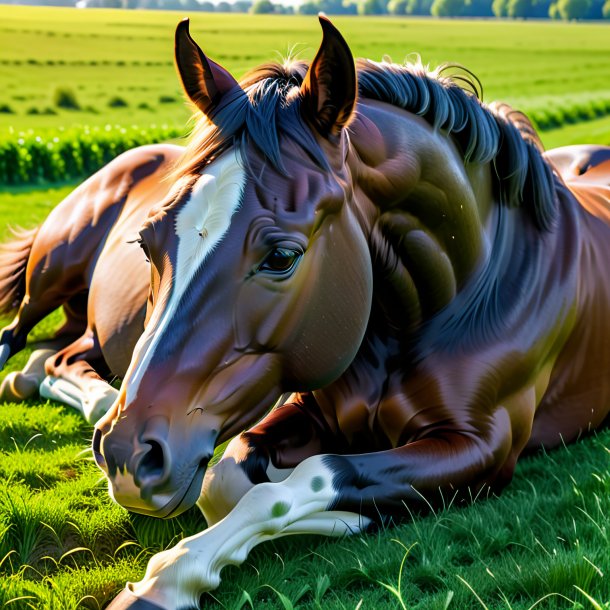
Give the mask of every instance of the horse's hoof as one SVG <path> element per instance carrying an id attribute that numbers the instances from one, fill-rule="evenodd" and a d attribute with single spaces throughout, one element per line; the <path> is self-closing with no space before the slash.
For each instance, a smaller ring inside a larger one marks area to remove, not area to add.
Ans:
<path id="1" fill-rule="evenodd" d="M 136 596 L 126 587 L 111 603 L 105 610 L 164 610 L 162 607 L 149 601 Z"/>

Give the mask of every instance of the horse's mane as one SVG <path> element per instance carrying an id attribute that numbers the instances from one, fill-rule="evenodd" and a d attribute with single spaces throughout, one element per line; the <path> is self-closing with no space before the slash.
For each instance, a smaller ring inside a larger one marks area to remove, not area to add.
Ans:
<path id="1" fill-rule="evenodd" d="M 541 155 L 543 148 L 529 120 L 506 104 L 484 105 L 481 101 L 480 83 L 472 73 L 448 64 L 430 72 L 418 62 L 404 65 L 360 59 L 357 64 L 360 97 L 386 102 L 421 116 L 434 127 L 452 136 L 463 156 L 465 162 L 491 162 L 495 170 L 493 178 L 496 195 L 506 207 L 524 206 L 529 210 L 539 228 L 548 229 L 552 224 L 555 213 L 556 200 L 552 170 Z M 264 64 L 247 74 L 239 83 L 247 95 L 241 93 L 224 100 L 211 120 L 199 114 L 187 149 L 174 174 L 197 173 L 218 154 L 234 143 L 240 147 L 252 142 L 278 170 L 284 172 L 279 138 L 286 136 L 297 142 L 320 167 L 328 168 L 324 155 L 301 115 L 299 90 L 309 65 L 302 61 Z"/>

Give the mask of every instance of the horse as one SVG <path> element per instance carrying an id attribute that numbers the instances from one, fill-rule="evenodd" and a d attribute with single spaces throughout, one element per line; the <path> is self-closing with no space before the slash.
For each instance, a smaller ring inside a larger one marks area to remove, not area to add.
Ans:
<path id="1" fill-rule="evenodd" d="M 142 332 L 135 344 L 125 341 L 121 363 L 130 358 L 111 406 L 96 424 L 92 444 L 94 458 L 108 479 L 110 496 L 129 510 L 168 519 L 197 503 L 209 527 L 150 559 L 144 579 L 128 585 L 110 605 L 111 610 L 196 609 L 201 594 L 218 586 L 223 566 L 242 563 L 255 544 L 285 535 L 307 533 L 341 536 L 365 531 L 407 516 L 410 510 L 497 493 L 510 482 L 518 457 L 541 448 L 550 449 L 607 424 L 610 407 L 610 277 L 610 149 L 591 145 L 545 152 L 527 118 L 504 105 L 482 105 L 475 79 L 414 65 L 354 59 L 341 33 L 322 16 L 322 43 L 313 61 L 263 65 L 239 81 L 205 54 L 191 37 L 186 19 L 176 29 L 175 60 L 185 92 L 202 114 L 189 146 L 173 158 L 161 187 L 156 171 L 171 155 L 163 148 L 145 172 L 138 152 L 121 162 L 125 171 L 103 170 L 100 176 L 119 176 L 121 197 L 99 197 L 129 204 L 132 186 L 145 201 L 135 221 L 115 236 L 122 244 L 103 278 L 113 286 L 94 282 L 105 251 L 115 245 L 111 228 L 87 260 L 90 316 L 93 296 L 122 308 L 115 296 L 136 283 L 141 292 L 129 311 Z M 127 263 L 129 232 L 140 222 L 141 261 Z M 107 314 L 89 327 L 108 367 L 113 356 L 98 331 Z M 222 458 L 208 469 L 214 449 L 229 440 Z M 13 351 L 17 325 L 0 340 Z"/>
<path id="2" fill-rule="evenodd" d="M 4 245 L 0 253 L 0 313 L 8 314 L 16 310 L 13 321 L 0 332 L 0 370 L 8 359 L 24 347 L 29 332 L 38 322 L 58 307 L 64 307 L 65 322 L 53 337 L 37 345 L 23 370 L 8 373 L 0 386 L 0 401 L 22 401 L 36 394 L 65 403 L 79 410 L 93 424 L 108 410 L 119 392 L 107 381 L 125 374 L 136 342 L 144 328 L 148 296 L 150 292 L 150 271 L 137 242 L 138 231 L 154 204 L 165 197 L 170 185 L 163 178 L 182 153 L 182 147 L 159 143 L 126 152 L 82 184 L 54 209 L 40 227 L 16 233 L 16 239 Z M 117 282 L 116 269 L 120 269 L 126 280 Z"/>

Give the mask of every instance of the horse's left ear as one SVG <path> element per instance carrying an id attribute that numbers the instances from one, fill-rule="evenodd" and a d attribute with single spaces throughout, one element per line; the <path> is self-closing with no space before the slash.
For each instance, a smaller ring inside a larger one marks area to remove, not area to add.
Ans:
<path id="1" fill-rule="evenodd" d="M 221 66 L 207 57 L 192 38 L 189 31 L 189 18 L 183 20 L 178 24 L 175 37 L 175 55 L 176 65 L 185 90 L 188 96 L 203 113 L 209 117 L 217 107 L 224 95 L 239 85 L 230 73 Z"/>
<path id="2" fill-rule="evenodd" d="M 339 32 L 325 16 L 320 14 L 319 18 L 323 32 L 323 39 L 319 50 L 311 64 L 301 87 L 303 117 L 324 137 L 335 136 L 348 124 L 355 106 L 357 94 L 357 78 L 353 56 L 345 40 Z"/>

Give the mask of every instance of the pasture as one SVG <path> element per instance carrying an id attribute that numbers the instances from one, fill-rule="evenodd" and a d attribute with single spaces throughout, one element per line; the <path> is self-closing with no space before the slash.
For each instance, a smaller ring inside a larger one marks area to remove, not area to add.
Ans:
<path id="1" fill-rule="evenodd" d="M 364 537 L 340 540 L 299 537 L 261 545 L 240 569 L 227 568 L 220 589 L 202 600 L 202 608 L 316 608 L 325 610 L 382 608 L 526 610 L 532 608 L 610 609 L 610 431 L 606 431 L 568 447 L 521 461 L 513 484 L 500 497 L 456 507 L 448 497 L 446 509 L 427 515 L 406 515 L 406 524 Z M 0 606 L 16 609 L 66 610 L 76 608 L 102 608 L 128 580 L 139 580 L 151 554 L 202 528 L 201 518 L 195 509 L 170 522 L 129 514 L 109 500 L 101 474 L 89 457 L 90 427 L 68 408 L 32 400 L 25 405 L 0 404 Z M 80 11 L 0 7 L 0 105 L 9 105 L 13 113 L 0 113 L 0 130 L 8 138 L 27 128 L 44 137 L 62 127 L 163 124 L 182 130 L 190 113 L 180 94 L 171 58 L 173 29 L 180 14 L 155 12 Z M 593 141 L 610 144 L 610 116 L 584 122 L 610 104 L 610 37 L 604 25 L 345 18 L 337 20 L 357 55 L 379 58 L 387 53 L 397 60 L 418 51 L 425 63 L 458 62 L 470 67 L 483 82 L 486 102 L 500 97 L 542 117 L 552 112 L 571 124 L 542 133 L 547 146 Z M 299 42 L 304 44 L 303 57 L 311 57 L 320 39 L 315 18 L 199 14 L 192 16 L 192 31 L 208 53 L 238 74 Z M 34 226 L 74 187 L 74 181 L 36 187 L 0 187 L 0 238 L 7 236 L 7 225 Z M 62 109 L 52 105 L 56 87 L 72 88 L 82 109 Z M 59 312 L 36 328 L 34 339 L 44 337 L 61 321 Z M 27 349 L 9 362 L 1 376 L 24 365 Z M 118 95 L 128 106 L 108 106 Z M 56 113 L 27 114 L 34 107 Z"/>
<path id="2" fill-rule="evenodd" d="M 185 15 L 179 13 L 148 11 L 75 10 L 0 6 L 0 80 L 0 107 L 7 106 L 14 112 L 0 112 L 0 129 L 37 130 L 87 125 L 168 123 L 182 129 L 190 113 L 183 100 L 173 66 L 172 54 L 174 25 Z M 379 60 L 386 54 L 398 62 L 417 53 L 431 67 L 447 62 L 458 63 L 473 71 L 484 85 L 484 101 L 500 99 L 541 117 L 561 108 L 560 118 L 576 120 L 595 110 L 596 104 L 610 114 L 610 37 L 604 24 L 575 24 L 534 22 L 462 21 L 419 19 L 336 17 L 335 21 L 347 38 L 355 55 Z M 300 57 L 311 58 L 319 42 L 317 19 L 311 17 L 192 13 L 191 31 L 212 57 L 239 76 L 261 62 L 298 51 Z M 80 110 L 59 107 L 52 101 L 57 88 L 73 90 Z"/>

